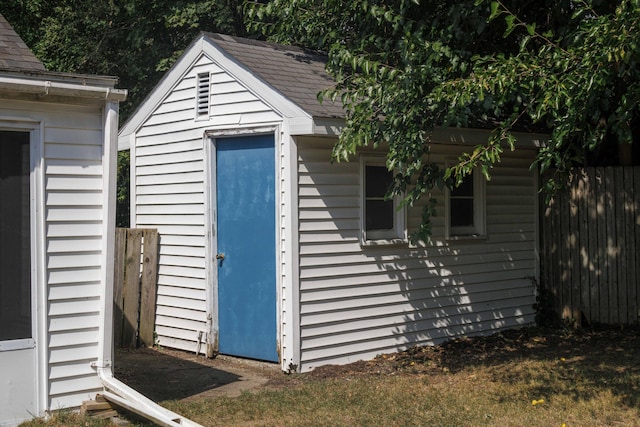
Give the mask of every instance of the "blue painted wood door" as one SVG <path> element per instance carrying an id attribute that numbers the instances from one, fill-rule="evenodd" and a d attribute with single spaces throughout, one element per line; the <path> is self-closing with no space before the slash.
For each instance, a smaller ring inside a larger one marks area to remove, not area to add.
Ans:
<path id="1" fill-rule="evenodd" d="M 216 196 L 217 210 L 218 304 L 219 353 L 270 361 L 278 361 L 276 314 L 275 191 L 275 156 L 273 135 L 261 135 L 220 139 L 216 140 Z"/>

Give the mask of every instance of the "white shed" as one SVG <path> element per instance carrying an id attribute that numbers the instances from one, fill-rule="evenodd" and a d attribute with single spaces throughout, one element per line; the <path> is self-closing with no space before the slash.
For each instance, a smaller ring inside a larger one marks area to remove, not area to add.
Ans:
<path id="1" fill-rule="evenodd" d="M 112 378 L 112 309 L 113 249 L 115 233 L 115 180 L 119 102 L 125 99 L 126 91 L 114 88 L 116 78 L 48 72 L 0 14 L 0 426 L 13 426 L 24 420 L 56 410 L 79 407 L 82 402 L 108 390 L 122 396 L 143 412 L 157 411 L 156 419 L 165 416 L 176 418 Z"/>
<path id="2" fill-rule="evenodd" d="M 324 71 L 325 57 L 306 50 L 205 32 L 194 41 L 119 132 L 119 149 L 131 150 L 131 227 L 155 227 L 160 232 L 160 248 L 156 329 L 159 345 L 193 351 L 204 342 L 209 357 L 219 353 L 279 362 L 283 370 L 296 369 L 305 371 L 324 364 L 346 363 L 418 345 L 430 345 L 461 335 L 485 334 L 534 322 L 537 267 L 537 175 L 529 170 L 538 141 L 535 135 L 520 135 L 518 151 L 506 153 L 489 183 L 476 174 L 459 191 L 435 193 L 439 213 L 434 219 L 433 242 L 427 245 L 412 246 L 406 236 L 419 225 L 421 208 L 398 210 L 382 197 L 391 174 L 384 168 L 384 152 L 362 150 L 355 162 L 331 164 L 330 153 L 345 119 L 341 105 L 317 102 L 317 93 L 333 83 Z M 451 129 L 433 132 L 433 158 L 444 165 L 467 147 L 487 140 L 487 131 Z"/>

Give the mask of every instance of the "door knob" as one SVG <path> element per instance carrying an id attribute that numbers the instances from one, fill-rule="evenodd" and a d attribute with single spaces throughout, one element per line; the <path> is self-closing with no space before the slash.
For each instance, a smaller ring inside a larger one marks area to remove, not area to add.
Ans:
<path id="1" fill-rule="evenodd" d="M 218 260 L 224 260 L 225 258 L 225 254 L 223 253 L 220 253 L 216 254 L 215 258 Z"/>

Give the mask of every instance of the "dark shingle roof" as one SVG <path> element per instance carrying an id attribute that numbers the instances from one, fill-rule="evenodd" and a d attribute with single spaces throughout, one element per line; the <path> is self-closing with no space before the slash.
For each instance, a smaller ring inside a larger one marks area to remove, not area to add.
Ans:
<path id="1" fill-rule="evenodd" d="M 46 71 L 45 67 L 36 57 L 13 29 L 6 19 L 0 13 L 0 69 L 10 70 L 39 71 Z"/>
<path id="2" fill-rule="evenodd" d="M 327 58 L 319 53 L 294 47 L 212 33 L 203 33 L 211 42 L 217 45 L 230 56 L 272 87 L 277 90 L 308 113 L 315 117 L 334 118 L 344 118 L 344 110 L 338 98 L 334 104 L 329 100 L 324 100 L 321 104 L 317 98 L 318 92 L 333 86 L 335 82 L 325 71 L 325 66 Z"/>

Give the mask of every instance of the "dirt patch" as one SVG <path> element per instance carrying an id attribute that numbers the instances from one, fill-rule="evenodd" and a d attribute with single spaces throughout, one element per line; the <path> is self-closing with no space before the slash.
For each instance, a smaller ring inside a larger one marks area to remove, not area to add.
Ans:
<path id="1" fill-rule="evenodd" d="M 291 386 L 298 382 L 322 379 L 345 378 L 368 375 L 430 375 L 459 372 L 464 369 L 475 366 L 497 366 L 526 359 L 549 360 L 579 359 L 579 364 L 586 366 L 640 366 L 636 363 L 640 354 L 640 328 L 597 328 L 577 330 L 563 329 L 528 328 L 506 331 L 487 337 L 459 338 L 437 346 L 415 347 L 402 352 L 381 355 L 370 361 L 361 361 L 345 365 L 330 365 L 319 367 L 308 373 L 287 375 L 281 371 L 279 365 L 220 356 L 214 359 L 210 359 L 181 351 L 162 349 L 119 350 L 116 355 L 115 376 L 155 401 L 172 400 L 196 400 L 219 396 L 234 396 L 246 391 L 253 391 L 269 388 Z M 617 372 L 605 372 L 603 377 Z"/>
<path id="2" fill-rule="evenodd" d="M 410 373 L 449 372 L 456 373 L 465 368 L 476 366 L 493 366 L 525 359 L 540 360 L 568 359 L 578 356 L 583 359 L 594 358 L 606 363 L 607 359 L 634 358 L 640 354 L 640 328 L 619 328 L 603 327 L 577 330 L 569 329 L 530 328 L 508 330 L 490 336 L 478 337 L 465 337 L 452 340 L 437 346 L 414 347 L 402 352 L 381 355 L 368 362 L 358 362 L 340 367 L 330 365 L 317 368 L 308 375 L 315 377 L 325 378 L 337 375 L 353 375 L 377 373 L 405 372 Z"/>
<path id="3" fill-rule="evenodd" d="M 136 350 L 116 349 L 114 368 L 115 377 L 155 401 L 174 400 L 194 400 L 210 398 L 218 396 L 236 396 L 245 391 L 256 390 L 266 386 L 273 378 L 283 375 L 278 364 L 239 359 L 222 356 L 212 359 L 182 351 L 159 348 L 141 348 Z"/>

